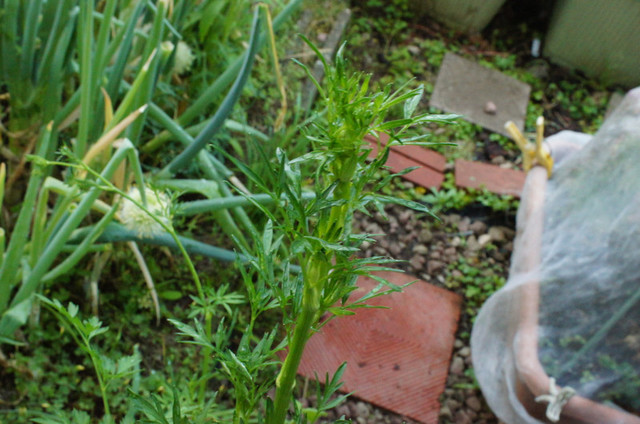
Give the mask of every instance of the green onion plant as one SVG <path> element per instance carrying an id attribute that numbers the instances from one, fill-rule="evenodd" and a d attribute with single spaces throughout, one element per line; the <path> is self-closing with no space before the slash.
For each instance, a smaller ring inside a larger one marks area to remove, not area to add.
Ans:
<path id="1" fill-rule="evenodd" d="M 5 205 L 11 207 L 21 198 L 17 214 L 2 222 L 0 269 L 0 342 L 17 343 L 11 336 L 27 320 L 34 295 L 42 285 L 71 270 L 103 240 L 140 241 L 183 248 L 228 260 L 237 258 L 232 252 L 176 237 L 166 231 L 141 236 L 119 224 L 119 200 L 132 183 L 140 188 L 140 205 L 147 207 L 146 188 L 149 183 L 173 177 L 192 158 L 197 157 L 200 171 L 214 189 L 207 191 L 207 197 L 220 199 L 234 195 L 225 181 L 232 173 L 203 147 L 225 122 L 251 72 L 251 64 L 260 44 L 264 7 L 255 10 L 249 45 L 233 86 L 214 115 L 194 138 L 153 101 L 160 81 L 171 78 L 167 71 L 186 16 L 202 5 L 186 0 L 129 1 L 109 0 L 99 2 L 76 0 L 23 2 L 7 0 L 0 3 L 0 20 L 4 30 L 0 36 L 0 77 L 10 105 L 2 153 L 10 160 L 2 168 L 0 184 Z M 184 152 L 163 169 L 143 176 L 137 145 L 145 133 L 145 125 L 151 120 L 180 135 L 185 143 Z M 223 201 L 209 208 L 222 226 L 236 239 L 243 241 L 244 234 L 234 220 L 239 218 L 245 228 L 251 228 L 253 224 L 239 204 Z M 188 109 L 190 122 L 200 115 L 213 97 L 219 97 L 229 81 L 231 72 L 195 101 L 196 107 Z M 66 165 L 53 159 L 64 146 L 74 167 L 64 172 Z M 302 2 L 294 0 L 287 4 L 280 22 Z M 26 190 L 22 196 L 18 191 L 20 179 L 26 179 Z M 101 216 L 95 224 L 85 224 L 94 213 Z M 17 57 L 23 72 L 19 72 L 14 65 Z"/>

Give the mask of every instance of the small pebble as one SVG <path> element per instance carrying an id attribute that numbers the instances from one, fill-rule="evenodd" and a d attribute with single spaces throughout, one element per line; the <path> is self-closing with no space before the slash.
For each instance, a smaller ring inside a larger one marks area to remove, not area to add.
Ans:
<path id="1" fill-rule="evenodd" d="M 422 243 L 428 243 L 433 239 L 433 235 L 429 229 L 422 229 L 418 234 L 418 241 Z"/>
<path id="2" fill-rule="evenodd" d="M 400 245 L 395 243 L 391 245 L 388 250 L 392 257 L 396 258 L 400 256 L 402 252 L 402 249 Z"/>
<path id="3" fill-rule="evenodd" d="M 475 236 L 469 236 L 467 239 L 467 248 L 471 251 L 476 251 L 480 250 L 482 246 L 480 244 Z"/>
<path id="4" fill-rule="evenodd" d="M 441 261 L 437 260 L 429 260 L 427 263 L 427 273 L 432 274 L 433 274 L 438 271 L 439 271 L 445 267 L 445 263 Z"/>
<path id="5" fill-rule="evenodd" d="M 457 424 L 472 424 L 472 421 L 465 412 L 466 411 L 460 411 L 456 413 L 454 423 Z"/>
<path id="6" fill-rule="evenodd" d="M 495 103 L 491 101 L 490 101 L 486 103 L 484 107 L 484 112 L 490 115 L 495 115 L 497 112 L 497 107 Z"/>
<path id="7" fill-rule="evenodd" d="M 470 397 L 465 400 L 465 404 L 474 411 L 479 412 L 482 408 L 482 403 L 477 397 L 473 396 L 471 397 Z"/>
<path id="8" fill-rule="evenodd" d="M 423 256 L 419 255 L 415 255 L 409 260 L 409 263 L 414 269 L 418 270 L 422 268 L 424 264 L 425 260 Z"/>
<path id="9" fill-rule="evenodd" d="M 484 246 L 489 243 L 490 243 L 492 239 L 490 235 L 488 234 L 483 234 L 478 237 L 478 244 L 479 242 L 480 246 Z"/>
<path id="10" fill-rule="evenodd" d="M 355 411 L 357 416 L 365 418 L 369 416 L 370 412 L 370 406 L 363 402 L 357 402 L 355 406 Z"/>
<path id="11" fill-rule="evenodd" d="M 455 357 L 454 357 L 451 363 L 450 369 L 450 373 L 456 375 L 463 375 L 464 370 L 465 366 L 464 365 L 464 361 L 461 357 L 457 356 Z"/>
<path id="12" fill-rule="evenodd" d="M 423 244 L 417 244 L 412 248 L 412 252 L 418 254 L 426 255 L 429 251 L 428 247 Z"/>
<path id="13" fill-rule="evenodd" d="M 441 407 L 440 412 L 439 414 L 441 418 L 450 419 L 453 417 L 451 410 L 450 410 L 446 405 Z"/>
<path id="14" fill-rule="evenodd" d="M 417 46 L 413 45 L 409 45 L 408 47 L 407 45 L 407 50 L 413 55 L 418 55 L 420 52 L 420 48 Z"/>
<path id="15" fill-rule="evenodd" d="M 407 224 L 413 214 L 413 211 L 409 210 L 407 210 L 403 212 L 398 216 L 398 221 L 402 224 Z"/>
<path id="16" fill-rule="evenodd" d="M 464 217 L 459 221 L 458 226 L 458 231 L 463 233 L 468 231 L 471 230 L 471 222 L 470 218 L 466 217 Z"/>
<path id="17" fill-rule="evenodd" d="M 443 253 L 446 259 L 452 262 L 455 262 L 456 259 L 458 254 L 456 248 L 454 247 L 448 247 L 450 248 L 446 248 Z"/>
<path id="18" fill-rule="evenodd" d="M 445 402 L 445 406 L 449 408 L 452 411 L 457 410 L 461 407 L 461 403 L 454 399 L 447 399 Z"/>
<path id="19" fill-rule="evenodd" d="M 477 220 L 472 222 L 469 226 L 469 230 L 473 231 L 476 235 L 484 234 L 487 230 L 487 225 L 482 221 Z"/>

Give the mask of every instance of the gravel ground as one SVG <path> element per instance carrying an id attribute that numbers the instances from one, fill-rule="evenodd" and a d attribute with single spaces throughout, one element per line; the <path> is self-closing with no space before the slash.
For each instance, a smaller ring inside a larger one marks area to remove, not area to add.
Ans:
<path id="1" fill-rule="evenodd" d="M 387 217 L 377 214 L 370 217 L 359 215 L 354 225 L 362 232 L 387 235 L 378 238 L 377 243 L 364 246 L 364 256 L 382 255 L 407 261 L 397 265 L 401 269 L 430 283 L 459 293 L 463 298 L 462 312 L 456 337 L 449 375 L 442 397 L 439 423 L 469 424 L 498 423 L 497 419 L 487 406 L 479 389 L 473 379 L 469 338 L 476 309 L 472 300 L 465 297 L 465 286 L 456 284 L 456 279 L 462 276 L 459 269 L 460 259 L 478 268 L 484 274 L 497 273 L 506 278 L 514 234 L 513 217 L 497 217 L 473 211 L 475 218 L 458 214 L 440 214 L 441 222 L 398 206 L 388 206 Z M 330 422 L 342 416 L 351 419 L 354 423 L 391 424 L 407 423 L 412 424 L 418 422 L 378 408 L 353 397 L 333 411 L 325 422 Z M 405 182 L 407 189 L 413 189 L 413 184 Z"/>

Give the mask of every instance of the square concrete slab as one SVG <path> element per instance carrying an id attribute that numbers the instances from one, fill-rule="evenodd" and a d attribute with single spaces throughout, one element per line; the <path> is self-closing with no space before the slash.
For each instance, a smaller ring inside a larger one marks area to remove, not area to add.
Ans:
<path id="1" fill-rule="evenodd" d="M 522 132 L 524 125 L 530 91 L 530 85 L 505 75 L 498 71 L 487 68 L 452 53 L 447 53 L 441 66 L 430 102 L 431 106 L 445 111 L 463 115 L 465 119 L 488 129 L 507 136 L 504 126 L 507 121 L 513 121 Z"/>
<path id="2" fill-rule="evenodd" d="M 300 374 L 313 379 L 316 373 L 323 380 L 326 373 L 332 375 L 345 360 L 348 364 L 343 379 L 343 391 L 394 412 L 426 424 L 437 424 L 440 406 L 438 398 L 444 390 L 460 312 L 461 298 L 456 294 L 421 281 L 417 281 L 400 293 L 395 293 L 373 299 L 368 304 L 387 307 L 391 309 L 355 309 L 356 315 L 336 318 L 311 337 L 305 350 L 299 370 Z M 399 285 L 417 280 L 409 275 L 391 272 L 379 272 L 379 276 Z M 361 278 L 358 282 L 359 289 L 352 295 L 352 299 L 360 297 L 379 284 L 374 280 L 369 278 Z"/>

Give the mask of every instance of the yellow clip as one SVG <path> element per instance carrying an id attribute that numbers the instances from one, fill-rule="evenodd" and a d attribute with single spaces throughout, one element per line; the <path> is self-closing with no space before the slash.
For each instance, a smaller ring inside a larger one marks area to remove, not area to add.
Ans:
<path id="1" fill-rule="evenodd" d="M 505 124 L 505 128 L 522 152 L 523 156 L 523 166 L 525 171 L 529 171 L 532 167 L 537 165 L 542 166 L 546 169 L 549 177 L 552 175 L 553 164 L 553 160 L 547 148 L 543 145 L 544 133 L 544 119 L 541 115 L 536 122 L 536 144 L 529 143 L 514 123 L 510 121 Z"/>

